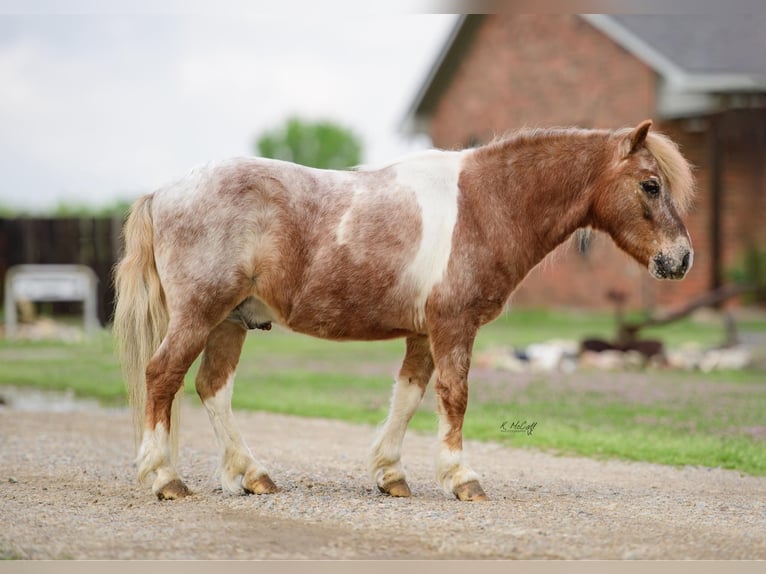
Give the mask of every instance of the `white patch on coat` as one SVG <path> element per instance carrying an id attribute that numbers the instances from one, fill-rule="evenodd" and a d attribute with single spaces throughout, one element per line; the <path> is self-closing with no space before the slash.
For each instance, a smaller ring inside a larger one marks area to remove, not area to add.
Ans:
<path id="1" fill-rule="evenodd" d="M 345 245 L 352 239 L 351 234 L 352 233 L 351 224 L 354 214 L 355 205 L 358 198 L 364 194 L 366 189 L 358 185 L 353 185 L 353 195 L 349 206 L 342 215 L 336 230 L 336 242 L 340 245 Z"/>
<path id="2" fill-rule="evenodd" d="M 242 478 L 251 467 L 257 466 L 250 450 L 245 443 L 234 420 L 231 403 L 235 373 L 231 373 L 226 382 L 214 396 L 206 399 L 203 403 L 207 411 L 218 442 L 223 451 L 220 472 L 220 478 L 223 489 L 227 492 L 237 494 L 243 492 Z M 261 468 L 257 474 L 260 475 L 266 472 Z"/>
<path id="3" fill-rule="evenodd" d="M 157 423 L 153 430 L 145 429 L 136 461 L 138 472 L 139 481 L 143 483 L 150 474 L 155 473 L 156 475 L 152 488 L 155 494 L 164 486 L 172 480 L 180 477 L 171 463 L 171 445 L 168 432 L 163 423 Z"/>
<path id="4" fill-rule="evenodd" d="M 458 450 L 452 450 L 443 442 L 451 428 L 446 415 L 440 412 L 438 428 L 439 445 L 437 453 L 436 466 L 437 480 L 442 486 L 445 493 L 453 494 L 456 488 L 461 485 L 479 479 L 478 474 L 463 463 L 463 454 L 462 449 Z"/>
<path id="5" fill-rule="evenodd" d="M 352 208 L 345 211 L 341 218 L 338 226 L 336 232 L 336 241 L 339 245 L 343 245 L 348 243 L 349 239 L 349 229 L 348 231 L 349 222 L 353 214 Z"/>
<path id="6" fill-rule="evenodd" d="M 432 290 L 443 278 L 446 272 L 451 252 L 453 231 L 457 221 L 458 181 L 465 152 L 430 151 L 395 165 L 396 181 L 398 185 L 413 192 L 420 208 L 422 234 L 417 253 L 405 270 L 403 279 L 416 290 L 415 301 L 416 325 L 419 329 L 425 323 L 425 304 Z"/>
<path id="7" fill-rule="evenodd" d="M 377 435 L 372 447 L 371 472 L 378 485 L 382 487 L 396 480 L 404 479 L 404 474 L 401 464 L 401 449 L 407 426 L 422 399 L 424 390 L 418 384 L 409 382 L 402 378 L 397 378 L 394 388 L 388 417 Z"/>
<path id="8" fill-rule="evenodd" d="M 211 162 L 194 167 L 183 177 L 160 188 L 155 195 L 152 209 L 174 209 L 180 211 L 193 208 L 198 199 L 198 195 L 210 193 L 214 173 L 217 168 L 233 162 L 233 159 L 226 162 Z"/>

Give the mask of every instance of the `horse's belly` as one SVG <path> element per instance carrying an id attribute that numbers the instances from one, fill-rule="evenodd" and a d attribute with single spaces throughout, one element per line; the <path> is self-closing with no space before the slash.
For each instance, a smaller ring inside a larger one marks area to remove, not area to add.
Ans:
<path id="1" fill-rule="evenodd" d="M 356 303 L 354 297 L 349 295 L 338 299 L 313 299 L 296 302 L 284 324 L 294 331 L 322 338 L 336 340 L 381 340 L 401 337 L 414 334 L 415 329 L 412 323 L 401 310 L 396 302 L 378 301 L 376 305 L 368 301 Z"/>
<path id="2" fill-rule="evenodd" d="M 362 325 L 350 323 L 346 321 L 340 322 L 321 320 L 314 321 L 299 321 L 286 326 L 296 332 L 324 339 L 340 341 L 362 341 L 383 340 L 404 337 L 414 334 L 411 330 L 380 324 L 369 324 Z"/>
<path id="3" fill-rule="evenodd" d="M 379 321 L 368 317 L 350 316 L 340 318 L 329 315 L 296 316 L 284 325 L 290 330 L 323 339 L 329 339 L 337 341 L 378 341 L 386 339 L 394 339 L 414 334 L 413 330 L 399 325 L 393 325 L 388 321 Z"/>

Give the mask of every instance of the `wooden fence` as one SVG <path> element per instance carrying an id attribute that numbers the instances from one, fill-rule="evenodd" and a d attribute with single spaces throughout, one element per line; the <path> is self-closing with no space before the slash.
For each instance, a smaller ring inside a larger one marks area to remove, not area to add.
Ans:
<path id="1" fill-rule="evenodd" d="M 111 322 L 114 305 L 114 292 L 111 275 L 113 267 L 123 252 L 121 234 L 123 219 L 119 217 L 107 218 L 85 218 L 26 218 L 0 219 L 0 302 L 4 294 L 4 280 L 7 269 L 18 264 L 80 264 L 90 266 L 98 277 L 98 316 L 102 326 Z M 81 303 L 52 303 L 54 314 L 82 313 Z"/>

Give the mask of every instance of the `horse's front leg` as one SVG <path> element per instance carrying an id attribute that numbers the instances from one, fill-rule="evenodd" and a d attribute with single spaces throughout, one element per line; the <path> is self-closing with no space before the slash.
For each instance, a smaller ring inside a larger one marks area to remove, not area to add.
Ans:
<path id="1" fill-rule="evenodd" d="M 477 474 L 462 462 L 462 429 L 468 398 L 468 388 L 467 381 L 475 332 L 462 325 L 440 325 L 431 331 L 432 352 L 436 367 L 436 380 L 435 387 L 439 420 L 438 431 L 439 444 L 437 462 L 437 478 L 446 492 L 452 492 L 459 500 L 470 501 L 483 501 L 488 499 L 479 483 Z"/>
<path id="2" fill-rule="evenodd" d="M 243 439 L 235 423 L 231 406 L 235 372 L 247 332 L 241 324 L 225 321 L 213 330 L 208 338 L 195 382 L 197 391 L 207 411 L 217 439 L 222 451 L 220 474 L 221 483 L 224 491 L 237 494 L 244 492 L 258 494 L 275 493 L 277 489 L 262 465 L 257 463 Z"/>
<path id="3" fill-rule="evenodd" d="M 427 385 L 433 373 L 434 367 L 427 336 L 415 336 L 407 339 L 405 357 L 394 387 L 388 416 L 373 444 L 370 465 L 372 475 L 380 491 L 398 497 L 409 497 L 410 492 L 401 463 L 401 448 L 407 426 L 421 401 Z"/>

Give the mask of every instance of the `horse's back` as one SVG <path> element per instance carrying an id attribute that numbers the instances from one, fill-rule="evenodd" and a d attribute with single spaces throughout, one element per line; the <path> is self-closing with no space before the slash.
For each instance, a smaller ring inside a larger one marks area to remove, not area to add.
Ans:
<path id="1" fill-rule="evenodd" d="M 431 152 L 376 170 L 355 172 L 350 193 L 339 202 L 310 247 L 312 257 L 305 270 L 304 281 L 292 300 L 287 325 L 301 332 L 339 339 L 379 339 L 425 331 L 425 302 L 432 289 L 445 275 L 450 255 L 453 231 L 457 216 L 457 183 L 463 154 L 450 152 Z"/>
<path id="2" fill-rule="evenodd" d="M 186 178 L 157 192 L 154 205 L 160 275 L 178 274 L 178 268 L 185 268 L 184 280 L 217 281 L 251 281 L 252 295 L 271 311 L 274 320 L 302 332 L 333 338 L 382 338 L 404 334 L 423 321 L 423 310 L 429 291 L 444 276 L 450 252 L 452 232 L 457 215 L 457 180 L 461 155 L 436 152 L 375 170 L 345 171 L 318 170 L 276 160 L 242 158 L 205 166 L 192 171 Z"/>
<path id="3" fill-rule="evenodd" d="M 176 291 L 181 298 L 184 292 L 204 285 L 219 290 L 225 284 L 246 283 L 254 279 L 265 261 L 275 261 L 285 213 L 294 201 L 289 195 L 309 185 L 310 178 L 302 167 L 286 163 L 246 158 L 237 158 L 196 167 L 182 178 L 156 191 L 152 204 L 155 256 L 158 271 L 171 300 Z"/>

